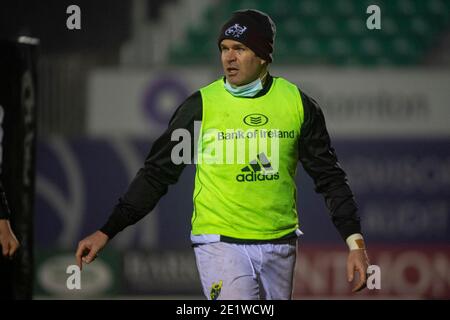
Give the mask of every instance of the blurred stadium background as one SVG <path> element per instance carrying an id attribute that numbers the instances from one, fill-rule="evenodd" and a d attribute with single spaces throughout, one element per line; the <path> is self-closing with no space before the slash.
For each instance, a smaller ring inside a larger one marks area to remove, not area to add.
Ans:
<path id="1" fill-rule="evenodd" d="M 142 221 L 116 237 L 95 263 L 87 267 L 82 276 L 82 291 L 66 289 L 66 267 L 73 263 L 78 240 L 100 227 L 142 163 L 153 141 L 164 129 L 175 108 L 191 93 L 222 74 L 216 40 L 219 28 L 235 9 L 257 8 L 270 14 L 278 27 L 271 74 L 285 77 L 316 98 L 324 111 L 331 136 L 342 166 L 347 172 L 358 202 L 371 262 L 380 266 L 382 274 L 381 289 L 352 295 L 345 276 L 346 247 L 331 224 L 322 197 L 314 193 L 311 179 L 301 170 L 298 178 L 300 222 L 304 236 L 300 239 L 295 290 L 295 299 L 406 299 L 450 299 L 450 0 L 338 0 L 229 0 L 111 1 L 65 0 L 27 1 L 3 1 L 0 5 L 0 37 L 11 39 L 24 36 L 40 38 L 37 68 L 37 118 L 36 185 L 34 223 L 34 298 L 160 298 L 179 299 L 202 298 L 189 238 L 194 168 L 188 166 L 177 185 L 172 187 L 154 211 Z M 74 3 L 81 8 L 81 30 L 68 31 L 66 8 Z M 366 8 L 373 3 L 381 8 L 381 30 L 368 30 Z"/>

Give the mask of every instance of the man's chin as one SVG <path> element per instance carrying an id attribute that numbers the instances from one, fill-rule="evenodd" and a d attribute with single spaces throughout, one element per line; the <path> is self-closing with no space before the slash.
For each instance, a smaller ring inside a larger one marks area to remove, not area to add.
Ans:
<path id="1" fill-rule="evenodd" d="M 233 86 L 239 86 L 241 85 L 241 81 L 238 79 L 236 75 L 227 75 L 226 78 L 229 83 Z"/>

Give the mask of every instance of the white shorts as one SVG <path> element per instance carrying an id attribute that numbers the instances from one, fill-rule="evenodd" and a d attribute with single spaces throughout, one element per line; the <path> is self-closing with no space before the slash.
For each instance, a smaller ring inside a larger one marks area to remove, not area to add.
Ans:
<path id="1" fill-rule="evenodd" d="M 216 300 L 248 300 L 269 299 L 286 300 L 292 298 L 293 284 L 297 247 L 296 238 L 288 243 L 272 244 L 240 244 L 221 242 L 197 245 L 194 249 L 198 269 L 204 293 L 207 299 Z"/>

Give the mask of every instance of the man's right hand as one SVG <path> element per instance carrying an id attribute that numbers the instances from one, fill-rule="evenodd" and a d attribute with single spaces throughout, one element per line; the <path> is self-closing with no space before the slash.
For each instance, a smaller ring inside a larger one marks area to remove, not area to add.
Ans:
<path id="1" fill-rule="evenodd" d="M 18 241 L 11 228 L 9 220 L 5 219 L 0 219 L 0 243 L 2 255 L 6 257 L 12 258 L 20 246 L 19 242 Z"/>
<path id="2" fill-rule="evenodd" d="M 82 269 L 82 262 L 88 264 L 95 260 L 96 256 L 106 244 L 110 238 L 107 235 L 100 231 L 97 231 L 85 238 L 79 242 L 76 254 L 77 263 L 81 271 Z"/>

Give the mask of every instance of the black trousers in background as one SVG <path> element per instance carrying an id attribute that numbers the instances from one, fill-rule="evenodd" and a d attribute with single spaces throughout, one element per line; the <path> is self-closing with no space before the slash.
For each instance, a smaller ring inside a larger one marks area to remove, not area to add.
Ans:
<path id="1" fill-rule="evenodd" d="M 5 258 L 1 254 L 0 259 L 0 300 L 10 300 L 14 299 L 13 286 L 12 280 L 13 278 L 13 261 L 9 259 Z"/>

